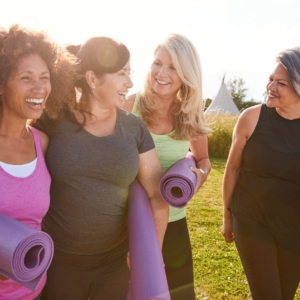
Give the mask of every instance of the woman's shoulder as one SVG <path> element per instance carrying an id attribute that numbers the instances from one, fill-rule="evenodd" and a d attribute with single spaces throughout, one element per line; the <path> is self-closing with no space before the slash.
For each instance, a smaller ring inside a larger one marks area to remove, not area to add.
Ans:
<path id="1" fill-rule="evenodd" d="M 39 136 L 41 144 L 42 150 L 44 154 L 44 156 L 46 152 L 49 144 L 49 139 L 48 135 L 44 132 L 40 130 L 33 127 L 31 127 L 31 131 L 33 132 L 33 135 L 35 131 Z"/>
<path id="2" fill-rule="evenodd" d="M 140 122 L 141 122 L 141 121 L 140 117 L 137 116 L 133 114 L 133 113 L 126 110 L 123 107 L 118 109 L 120 117 L 127 120 L 129 122 L 134 122 L 132 123 Z"/>
<path id="3" fill-rule="evenodd" d="M 42 131 L 38 130 L 39 134 L 40 134 L 40 138 L 41 142 L 42 150 L 44 154 L 45 155 L 48 148 L 49 142 L 49 138 L 47 134 Z"/>
<path id="4" fill-rule="evenodd" d="M 251 136 L 255 129 L 258 122 L 262 106 L 262 104 L 259 104 L 248 108 L 243 111 L 242 112 L 239 117 L 236 126 L 236 133 L 243 135 L 248 138 Z"/>
<path id="5" fill-rule="evenodd" d="M 138 131 L 142 129 L 143 130 L 148 130 L 142 119 L 138 116 L 133 114 L 133 113 L 127 111 L 122 108 L 120 108 L 119 111 L 120 125 L 124 127 L 125 126 L 132 129 L 129 129 L 133 131 L 139 130 Z"/>
<path id="6" fill-rule="evenodd" d="M 250 107 L 242 111 L 239 117 L 239 119 L 249 119 L 258 118 L 260 114 L 262 106 L 262 104 L 258 104 Z"/>

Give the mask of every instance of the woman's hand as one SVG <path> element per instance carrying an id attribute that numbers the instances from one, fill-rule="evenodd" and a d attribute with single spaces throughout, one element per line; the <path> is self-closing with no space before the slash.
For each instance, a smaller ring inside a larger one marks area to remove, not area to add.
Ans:
<path id="1" fill-rule="evenodd" d="M 206 172 L 202 169 L 201 168 L 199 169 L 195 167 L 190 167 L 190 168 L 196 175 L 196 179 L 195 194 L 198 190 L 199 191 L 200 188 L 206 180 L 207 178 L 208 173 Z"/>
<path id="2" fill-rule="evenodd" d="M 225 215 L 223 219 L 222 234 L 224 238 L 226 243 L 232 243 L 234 241 L 233 226 L 232 222 L 232 218 L 231 214 L 227 213 L 226 212 L 226 217 Z"/>

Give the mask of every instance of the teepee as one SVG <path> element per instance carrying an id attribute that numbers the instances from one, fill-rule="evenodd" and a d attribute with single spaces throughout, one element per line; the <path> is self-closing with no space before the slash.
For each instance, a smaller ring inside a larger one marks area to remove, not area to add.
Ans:
<path id="1" fill-rule="evenodd" d="M 224 76 L 219 90 L 216 97 L 211 103 L 205 111 L 204 114 L 233 114 L 235 115 L 240 113 L 230 94 L 224 81 L 225 77 L 226 76 Z"/>

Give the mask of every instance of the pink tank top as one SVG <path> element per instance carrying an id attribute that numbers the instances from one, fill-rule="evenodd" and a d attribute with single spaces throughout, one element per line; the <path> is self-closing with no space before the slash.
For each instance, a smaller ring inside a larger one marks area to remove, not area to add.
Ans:
<path id="1" fill-rule="evenodd" d="M 9 216 L 19 221 L 29 225 L 37 229 L 41 229 L 41 222 L 49 207 L 50 201 L 50 188 L 51 178 L 47 169 L 43 153 L 39 132 L 35 128 L 29 127 L 33 135 L 35 144 L 37 159 L 37 164 L 33 173 L 27 177 L 23 178 L 14 177 L 6 172 L 0 167 L 0 212 Z M 36 290 L 33 292 L 10 279 L 4 281 L 0 280 L 0 299 L 14 299 L 31 300 L 38 296 L 42 289 L 46 281 L 46 275 Z"/>

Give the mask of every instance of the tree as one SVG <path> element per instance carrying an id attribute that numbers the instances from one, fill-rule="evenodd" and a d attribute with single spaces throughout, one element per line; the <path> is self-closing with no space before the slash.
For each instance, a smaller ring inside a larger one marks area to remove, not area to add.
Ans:
<path id="1" fill-rule="evenodd" d="M 261 104 L 261 102 L 257 102 L 253 100 L 255 99 L 246 100 L 246 91 L 248 90 L 245 86 L 245 81 L 241 78 L 232 78 L 234 79 L 230 79 L 227 83 L 228 89 L 235 103 L 239 110 L 241 110 L 245 109 L 254 105 Z"/>
<path id="2" fill-rule="evenodd" d="M 211 103 L 212 101 L 212 99 L 208 98 L 204 100 L 204 112 L 206 110 Z"/>
<path id="3" fill-rule="evenodd" d="M 242 78 L 238 78 L 234 77 L 234 78 L 229 80 L 226 84 L 231 95 L 233 100 L 240 111 L 243 107 L 244 109 L 244 100 L 245 102 L 247 88 L 245 86 L 245 82 Z"/>
<path id="4" fill-rule="evenodd" d="M 257 102 L 252 99 L 251 100 L 243 102 L 243 108 L 245 109 L 252 106 L 259 104 L 261 104 L 261 102 Z"/>

